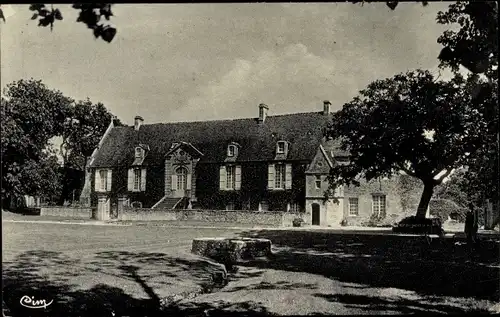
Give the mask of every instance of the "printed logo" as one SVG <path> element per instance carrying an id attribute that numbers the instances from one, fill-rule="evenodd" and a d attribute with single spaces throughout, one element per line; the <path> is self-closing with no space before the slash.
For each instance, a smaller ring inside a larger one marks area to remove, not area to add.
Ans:
<path id="1" fill-rule="evenodd" d="M 44 299 L 35 299 L 34 296 L 29 297 L 31 296 L 24 295 L 20 300 L 20 304 L 25 307 L 28 308 L 35 309 L 42 308 L 46 308 L 50 305 L 51 305 L 53 301 L 52 299 L 49 303 Z"/>

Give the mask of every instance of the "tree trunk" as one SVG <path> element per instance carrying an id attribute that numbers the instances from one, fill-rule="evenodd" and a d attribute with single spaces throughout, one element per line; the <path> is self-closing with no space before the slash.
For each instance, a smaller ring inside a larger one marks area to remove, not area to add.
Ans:
<path id="1" fill-rule="evenodd" d="M 429 204 L 433 194 L 435 184 L 431 181 L 424 181 L 424 189 L 422 193 L 420 201 L 417 210 L 416 218 L 425 218 Z"/>

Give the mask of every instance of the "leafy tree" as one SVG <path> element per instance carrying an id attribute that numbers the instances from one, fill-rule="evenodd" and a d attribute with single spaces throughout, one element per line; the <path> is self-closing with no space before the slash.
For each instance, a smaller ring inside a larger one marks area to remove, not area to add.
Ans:
<path id="1" fill-rule="evenodd" d="M 33 174 L 46 175 L 48 167 L 53 166 L 54 156 L 46 151 L 50 139 L 60 134 L 63 129 L 63 123 L 71 106 L 72 100 L 64 96 L 61 92 L 48 89 L 41 81 L 31 80 L 21 80 L 8 84 L 1 101 L 1 152 L 2 160 L 1 164 L 2 172 L 2 201 L 17 195 L 27 194 L 32 195 L 43 194 L 45 190 L 52 193 L 55 189 L 45 182 L 40 182 Z M 56 177 L 52 174 L 49 179 Z"/>
<path id="2" fill-rule="evenodd" d="M 96 38 L 101 38 L 110 44 L 117 32 L 116 28 L 101 22 L 104 19 L 109 21 L 111 16 L 114 16 L 111 9 L 112 3 L 73 3 L 72 8 L 79 11 L 79 15 L 77 21 L 85 24 L 93 33 Z M 63 20 L 63 16 L 60 10 L 52 5 L 50 9 L 44 4 L 31 4 L 28 9 L 34 12 L 31 19 L 34 20 L 38 19 L 38 26 L 47 27 L 49 26 L 52 30 L 55 22 L 59 20 Z M 6 21 L 1 8 L 0 7 L 0 18 Z"/>
<path id="3" fill-rule="evenodd" d="M 476 204 L 481 205 L 485 198 L 491 198 L 499 200 L 499 189 L 500 159 L 498 154 L 500 146 L 499 141 L 498 82 L 498 2 L 458 2 L 449 6 L 447 11 L 438 13 L 438 23 L 458 26 L 457 30 L 450 30 L 443 33 L 438 40 L 444 47 L 439 57 L 441 61 L 440 67 L 450 67 L 453 71 L 458 72 L 458 66 L 462 65 L 474 73 L 483 73 L 489 79 L 489 85 L 478 85 L 472 95 L 481 97 L 490 96 L 489 100 L 480 111 L 489 119 L 488 129 L 484 132 L 484 141 L 481 148 L 469 161 L 468 167 L 463 185 Z"/>
<path id="4" fill-rule="evenodd" d="M 83 101 L 79 101 L 75 103 L 65 121 L 62 137 L 61 152 L 64 159 L 68 166 L 84 171 L 87 161 L 90 156 L 108 127 L 113 118 L 115 125 L 121 125 L 120 121 L 108 111 L 102 103 L 93 104 L 89 99 Z"/>
<path id="5" fill-rule="evenodd" d="M 342 148 L 350 152 L 350 163 L 346 165 L 338 165 L 333 168 L 329 177 L 331 187 L 342 185 L 359 184 L 358 179 L 363 176 L 367 181 L 380 177 L 389 177 L 400 171 L 422 180 L 424 187 L 417 211 L 417 217 L 424 217 L 435 187 L 456 168 L 466 163 L 469 156 L 478 150 L 483 143 L 482 134 L 487 125 L 483 114 L 477 110 L 483 101 L 472 98 L 470 91 L 475 83 L 458 75 L 448 82 L 435 80 L 430 71 L 416 70 L 390 78 L 373 82 L 350 102 L 344 105 L 342 110 L 334 114 L 327 136 L 340 139 Z"/>
<path id="6" fill-rule="evenodd" d="M 449 176 L 449 180 L 441 185 L 436 187 L 435 193 L 435 197 L 441 199 L 448 199 L 452 200 L 462 207 L 467 208 L 470 198 L 468 194 L 463 185 L 466 181 L 465 177 L 466 175 L 466 169 L 462 168 L 458 168 Z"/>
<path id="7" fill-rule="evenodd" d="M 21 195 L 57 196 L 66 197 L 72 188 L 69 188 L 68 171 L 73 170 L 84 171 L 87 159 L 91 154 L 109 125 L 113 116 L 101 103 L 93 104 L 90 100 L 75 102 L 58 91 L 47 88 L 41 81 L 31 79 L 15 81 L 7 86 L 1 99 L 1 113 L 2 201 Z M 50 147 L 50 140 L 55 137 L 62 137 L 62 144 L 60 150 L 63 161 L 62 169 L 57 162 L 57 157 Z M 115 124 L 120 124 L 119 120 L 115 120 Z"/>
<path id="8" fill-rule="evenodd" d="M 69 196 L 73 190 L 78 190 L 82 188 L 72 188 L 69 184 L 75 184 L 79 187 L 79 181 L 71 182 L 71 179 L 75 177 L 76 171 L 85 171 L 88 159 L 99 142 L 112 120 L 114 120 L 114 124 L 119 125 L 122 123 L 112 115 L 105 107 L 102 103 L 93 104 L 88 98 L 87 100 L 76 102 L 69 113 L 64 123 L 64 127 L 62 135 L 62 142 L 60 148 L 60 152 L 63 158 L 64 166 L 64 184 L 61 197 L 59 204 L 62 204 Z"/>
<path id="9" fill-rule="evenodd" d="M 440 67 L 451 67 L 454 71 L 458 71 L 458 66 L 461 65 L 465 67 L 473 73 L 483 73 L 491 78 L 497 78 L 496 68 L 498 67 L 498 2 L 494 1 L 459 1 L 450 5 L 446 12 L 438 11 L 437 20 L 439 24 L 460 26 L 457 30 L 447 30 L 436 40 L 444 46 L 439 56 L 441 63 Z"/>

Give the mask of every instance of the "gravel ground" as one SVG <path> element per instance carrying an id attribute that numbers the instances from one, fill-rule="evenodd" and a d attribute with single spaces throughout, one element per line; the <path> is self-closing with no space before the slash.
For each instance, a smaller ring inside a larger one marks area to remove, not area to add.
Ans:
<path id="1" fill-rule="evenodd" d="M 241 236 L 243 231 L 224 228 L 199 229 L 159 227 L 155 226 L 87 226 L 66 224 L 2 222 L 2 241 L 3 287 L 20 296 L 11 289 L 18 289 L 22 292 L 43 289 L 57 299 L 52 309 L 66 309 L 67 316 L 85 311 L 101 315 L 103 309 L 130 311 L 135 307 L 154 305 L 154 300 L 175 294 L 197 290 L 207 279 L 215 268 L 189 252 L 192 239 L 198 237 Z M 263 312 L 283 315 L 298 314 L 395 314 L 433 311 L 444 313 L 464 312 L 477 309 L 484 310 L 493 305 L 490 301 L 479 298 L 461 298 L 436 294 L 432 296 L 402 288 L 374 285 L 365 285 L 362 281 L 348 282 L 337 276 L 314 270 L 320 270 L 331 261 L 302 263 L 307 269 L 297 269 L 279 264 L 278 258 L 274 263 L 241 265 L 237 273 L 231 276 L 229 284 L 217 292 L 179 302 L 179 307 L 186 311 L 190 309 Z M 273 250 L 278 256 L 288 252 L 283 243 L 273 238 L 277 243 Z M 298 252 L 293 258 L 303 259 Z"/>

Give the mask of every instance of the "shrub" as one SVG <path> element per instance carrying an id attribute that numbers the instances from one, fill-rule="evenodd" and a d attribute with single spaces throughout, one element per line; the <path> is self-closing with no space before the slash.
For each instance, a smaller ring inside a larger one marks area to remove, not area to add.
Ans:
<path id="1" fill-rule="evenodd" d="M 344 218 L 340 223 L 341 226 L 348 226 L 350 225 L 348 220 L 346 219 L 348 218 Z"/>
<path id="2" fill-rule="evenodd" d="M 378 227 L 382 225 L 383 227 L 384 223 L 385 215 L 382 215 L 372 214 L 368 220 L 361 223 L 361 226 L 374 227 Z"/>
<path id="3" fill-rule="evenodd" d="M 292 222 L 293 227 L 301 227 L 301 226 L 304 221 L 302 218 L 297 218 L 299 217 L 295 218 L 294 218 Z"/>

